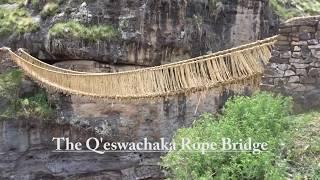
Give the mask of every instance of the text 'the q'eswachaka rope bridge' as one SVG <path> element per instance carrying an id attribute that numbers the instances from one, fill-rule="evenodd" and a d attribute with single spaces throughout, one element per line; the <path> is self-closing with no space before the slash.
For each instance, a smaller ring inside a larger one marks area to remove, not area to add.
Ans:
<path id="1" fill-rule="evenodd" d="M 8 48 L 1 48 L 2 51 L 6 51 L 11 59 L 29 76 L 34 80 L 46 88 L 70 94 L 95 97 L 109 99 L 117 99 L 121 100 L 130 99 L 152 98 L 172 96 L 180 94 L 186 94 L 198 91 L 215 88 L 222 88 L 236 90 L 243 86 L 249 85 L 258 87 L 262 75 L 264 65 L 270 59 L 272 47 L 276 41 L 277 36 L 269 38 L 234 48 L 207 55 L 168 64 L 152 67 L 114 73 L 91 73 L 75 71 L 59 68 L 45 63 L 33 57 L 21 49 L 16 54 Z"/>

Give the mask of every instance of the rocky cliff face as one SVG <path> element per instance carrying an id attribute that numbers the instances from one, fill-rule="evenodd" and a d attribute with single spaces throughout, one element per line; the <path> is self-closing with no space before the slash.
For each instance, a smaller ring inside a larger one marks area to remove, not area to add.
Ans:
<path id="1" fill-rule="evenodd" d="M 76 180 L 101 180 L 103 179 L 112 180 L 151 179 L 158 179 L 162 177 L 160 169 L 157 164 L 160 154 L 144 153 L 109 153 L 102 155 L 94 153 L 60 153 L 52 152 L 56 147 L 52 141 L 52 137 L 69 137 L 72 141 L 85 143 L 86 139 L 90 137 L 99 137 L 93 133 L 67 125 L 63 125 L 50 122 L 28 119 L 22 120 L 16 120 L 8 119 L 5 121 L 0 120 L 0 179 L 29 180 L 34 179 L 57 180 L 65 179 Z"/>
<path id="2" fill-rule="evenodd" d="M 222 108 L 227 98 L 234 94 L 231 92 L 222 94 L 218 91 L 210 90 L 212 91 L 191 94 L 187 96 L 183 95 L 176 97 L 156 99 L 154 100 L 142 100 L 135 102 L 112 102 L 95 99 L 91 100 L 87 98 L 72 96 L 66 97 L 57 95 L 54 101 L 57 106 L 59 113 L 59 118 L 58 122 L 64 124 L 71 124 L 85 129 L 92 130 L 101 135 L 106 136 L 111 139 L 125 141 L 140 141 L 147 137 L 152 141 L 158 142 L 162 137 L 170 140 L 178 129 L 184 127 L 190 127 L 195 120 L 202 114 L 207 112 L 215 114 Z M 243 94 L 250 93 L 250 89 L 245 89 Z"/>
<path id="3" fill-rule="evenodd" d="M 59 13 L 47 18 L 40 18 L 38 11 L 28 2 L 29 11 L 33 12 L 34 19 L 40 22 L 41 29 L 38 32 L 26 34 L 22 36 L 13 35 L 0 41 L 0 45 L 6 45 L 14 48 L 23 47 L 27 49 L 34 55 L 42 59 L 49 61 L 84 59 L 94 60 L 106 63 L 138 65 L 149 66 L 172 62 L 228 48 L 264 37 L 272 31 L 276 23 L 271 20 L 268 4 L 268 0 L 162 0 L 158 1 L 154 0 L 150 0 L 88 1 L 68 0 L 63 2 L 59 7 Z M 107 24 L 112 26 L 120 33 L 118 38 L 110 40 L 102 40 L 95 42 L 90 42 L 74 38 L 59 38 L 50 36 L 48 31 L 55 23 L 73 20 L 89 25 L 98 25 Z"/>
<path id="4" fill-rule="evenodd" d="M 118 64 L 135 64 L 136 69 L 140 65 L 148 65 L 161 64 L 176 60 L 182 57 L 191 57 L 206 53 L 208 51 L 215 51 L 254 41 L 270 33 L 275 22 L 270 22 L 268 17 L 270 13 L 265 1 L 217 1 L 219 5 L 215 9 L 209 4 L 213 1 L 188 0 L 190 1 L 135 1 L 99 2 L 84 4 L 72 4 L 72 7 L 77 5 L 87 9 L 86 12 L 94 13 L 85 17 L 92 22 L 107 22 L 117 26 L 121 33 L 121 40 L 113 44 L 109 42 L 113 46 L 120 45 L 118 48 L 122 53 L 124 59 L 113 65 L 108 65 L 109 69 L 99 63 L 83 66 L 84 61 L 73 61 L 72 69 L 83 71 L 90 69 L 96 72 L 106 71 L 113 72 L 134 68 L 131 66 Z M 73 96 L 68 97 L 60 96 L 55 96 L 54 101 L 60 112 L 61 121 L 95 129 L 99 133 L 110 134 L 116 138 L 129 138 L 137 140 L 147 136 L 156 140 L 162 137 L 170 138 L 179 127 L 189 126 L 202 112 L 217 112 L 223 105 L 229 93 L 221 94 L 214 91 L 213 91 L 166 99 L 158 99 L 154 101 L 143 100 L 139 102 L 106 102 L 102 100 L 90 100 Z M 88 44 L 84 46 L 73 46 L 77 41 L 70 40 L 75 53 L 91 47 L 93 51 L 84 54 L 96 58 L 102 50 L 95 46 L 100 44 Z M 69 51 L 68 40 L 59 40 L 62 44 L 63 50 L 56 53 L 67 55 Z M 108 48 L 103 48 L 108 55 L 112 55 L 114 60 L 122 57 L 114 54 L 120 51 L 108 51 Z M 103 16 L 96 16 L 101 12 L 93 7 L 107 7 L 103 10 Z M 60 66 L 68 67 L 69 62 L 59 62 Z M 122 28 L 121 24 L 126 24 L 129 28 Z M 57 48 L 51 45 L 51 50 Z M 49 38 L 51 42 L 57 41 Z M 134 46 L 135 51 L 129 47 Z M 120 8 L 115 8 L 114 3 Z M 69 56 L 73 58 L 77 56 Z"/>

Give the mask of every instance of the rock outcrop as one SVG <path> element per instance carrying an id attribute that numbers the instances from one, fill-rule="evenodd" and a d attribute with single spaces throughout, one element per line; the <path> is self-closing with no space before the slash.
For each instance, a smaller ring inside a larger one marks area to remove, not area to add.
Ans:
<path id="1" fill-rule="evenodd" d="M 59 8 L 59 13 L 47 18 L 40 18 L 38 10 L 34 9 L 30 2 L 26 5 L 33 14 L 35 20 L 40 21 L 40 31 L 33 33 L 29 33 L 22 35 L 13 35 L 0 41 L 0 46 L 5 45 L 15 48 L 22 47 L 28 49 L 33 55 L 51 63 L 65 59 L 72 60 L 84 59 L 98 61 L 111 64 L 123 64 L 149 66 L 157 65 L 180 60 L 205 54 L 208 52 L 214 52 L 259 39 L 264 37 L 272 33 L 277 22 L 271 18 L 271 13 L 267 0 L 163 0 L 158 1 L 154 0 L 143 0 L 139 1 L 131 0 L 107 1 L 83 1 L 69 0 L 63 2 Z M 48 30 L 56 23 L 72 20 L 76 21 L 89 25 L 97 25 L 107 24 L 113 26 L 120 34 L 118 38 L 109 40 L 102 40 L 95 42 L 91 42 L 74 38 L 63 38 L 53 37 L 49 35 Z M 215 6 L 211 5 L 216 2 Z"/>
<path id="2" fill-rule="evenodd" d="M 0 120 L 0 179 L 28 180 L 35 179 L 57 180 L 66 179 L 71 180 L 100 179 L 117 180 L 122 179 L 126 180 L 137 179 L 159 179 L 163 177 L 158 164 L 160 153 L 108 153 L 101 155 L 94 153 L 61 153 L 53 152 L 56 148 L 55 144 L 51 141 L 53 137 L 68 137 L 73 141 L 85 143 L 86 139 L 90 137 L 99 137 L 92 132 L 70 126 L 71 125 L 63 125 L 39 120 L 25 119 L 16 120 L 8 119 L 6 121 Z"/>

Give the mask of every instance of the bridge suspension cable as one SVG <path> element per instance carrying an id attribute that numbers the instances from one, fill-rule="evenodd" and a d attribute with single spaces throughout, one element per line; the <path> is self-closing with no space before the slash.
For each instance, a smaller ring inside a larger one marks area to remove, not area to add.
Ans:
<path id="1" fill-rule="evenodd" d="M 128 99 L 151 98 L 163 97 L 189 93 L 214 88 L 231 88 L 236 90 L 243 86 L 249 85 L 258 86 L 263 70 L 263 65 L 268 62 L 271 55 L 271 50 L 273 45 L 276 41 L 276 36 L 244 45 L 238 47 L 199 57 L 173 63 L 152 67 L 114 73 L 93 73 L 74 71 L 53 66 L 45 63 L 33 57 L 23 50 L 19 49 L 17 54 L 12 51 L 8 48 L 0 48 L 9 53 L 10 57 L 17 65 L 23 69 L 26 74 L 45 87 L 66 93 L 80 95 L 111 99 Z"/>

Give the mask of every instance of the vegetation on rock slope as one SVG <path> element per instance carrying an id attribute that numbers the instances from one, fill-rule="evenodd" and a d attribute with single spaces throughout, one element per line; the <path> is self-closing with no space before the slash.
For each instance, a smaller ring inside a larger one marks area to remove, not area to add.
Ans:
<path id="1" fill-rule="evenodd" d="M 299 115 L 292 117 L 292 126 L 290 134 L 292 138 L 291 139 L 290 145 L 286 150 L 288 166 L 288 173 L 297 180 L 301 179 L 305 179 L 320 180 L 320 112 L 310 112 L 308 113 Z"/>
<path id="2" fill-rule="evenodd" d="M 48 102 L 46 93 L 44 91 L 40 90 L 29 96 L 21 97 L 20 94 L 21 86 L 23 75 L 20 70 L 11 70 L 3 74 L 0 74 L 0 100 L 3 104 L 0 109 L 0 118 L 17 118 L 21 117 L 30 118 L 44 118 L 42 119 L 50 118 L 53 114 L 53 110 Z"/>
<path id="3" fill-rule="evenodd" d="M 169 152 L 163 159 L 163 166 L 168 169 L 173 179 L 201 179 L 205 180 L 214 179 L 285 179 L 288 177 L 307 177 L 313 179 L 320 178 L 320 163 L 319 165 L 320 151 L 319 134 L 320 122 L 319 118 L 312 123 L 308 124 L 312 116 L 308 115 L 302 116 L 291 116 L 291 111 L 292 103 L 290 98 L 280 96 L 276 96 L 266 93 L 262 93 L 249 97 L 240 96 L 228 101 L 223 112 L 222 116 L 216 118 L 208 114 L 204 115 L 194 124 L 192 128 L 183 128 L 178 131 L 174 139 L 177 150 Z M 189 138 L 193 143 L 198 142 L 221 142 L 221 138 L 231 138 L 234 142 L 244 141 L 251 137 L 253 142 L 264 142 L 268 143 L 268 150 L 258 154 L 251 152 L 207 152 L 203 154 L 200 152 L 189 152 L 182 149 L 181 145 L 182 138 Z M 308 129 L 310 125 L 317 126 L 314 130 L 308 134 L 304 132 L 313 130 Z M 303 141 L 311 137 L 313 141 Z M 319 113 L 313 116 L 319 116 Z"/>
<path id="4" fill-rule="evenodd" d="M 55 24 L 49 31 L 49 34 L 54 37 L 64 38 L 65 37 L 69 37 L 86 40 L 90 41 L 107 40 L 112 39 L 118 36 L 118 33 L 116 29 L 111 26 L 107 25 L 102 25 L 86 26 L 78 22 L 74 21 L 70 21 L 68 22 Z"/>
<path id="5" fill-rule="evenodd" d="M 16 3 L 20 4 L 26 1 L 24 0 L 0 0 L 0 4 L 12 4 Z"/>
<path id="6" fill-rule="evenodd" d="M 50 2 L 45 5 L 40 13 L 41 17 L 46 18 L 44 17 L 52 16 L 57 13 L 59 6 L 58 4 L 53 2 Z"/>
<path id="7" fill-rule="evenodd" d="M 22 8 L 14 9 L 8 9 L 0 8 L 0 36 L 9 35 L 7 34 L 16 33 L 20 33 L 31 32 L 36 30 L 39 28 L 39 24 L 34 22 L 30 15 L 26 10 Z"/>
<path id="8" fill-rule="evenodd" d="M 277 14 L 283 19 L 288 19 L 293 17 L 302 16 L 312 15 L 316 15 L 320 14 L 320 1 L 318 0 L 269 0 L 270 4 Z"/>
<path id="9" fill-rule="evenodd" d="M 320 13 L 320 0 L 269 0 L 270 5 L 274 10 L 278 16 L 284 20 L 295 17 L 302 16 L 315 15 L 319 15 Z M 209 0 L 208 3 L 210 12 L 213 16 L 217 16 L 218 14 L 224 10 L 225 3 L 229 2 L 225 0 Z"/>

